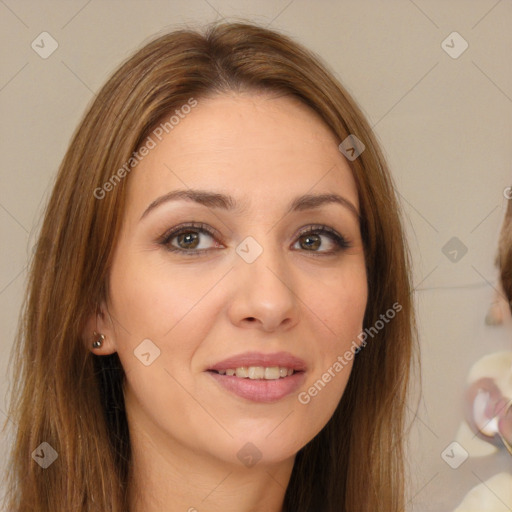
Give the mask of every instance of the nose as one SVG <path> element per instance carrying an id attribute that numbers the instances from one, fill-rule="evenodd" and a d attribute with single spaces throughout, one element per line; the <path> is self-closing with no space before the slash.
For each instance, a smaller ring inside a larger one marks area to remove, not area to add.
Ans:
<path id="1" fill-rule="evenodd" d="M 256 260 L 250 263 L 237 255 L 231 277 L 234 283 L 232 299 L 229 310 L 229 316 L 232 323 L 240 327 L 247 327 L 260 329 L 266 332 L 272 332 L 280 329 L 287 330 L 296 325 L 299 319 L 299 310 L 300 301 L 295 290 L 297 283 L 293 280 L 292 272 L 286 261 L 281 248 L 271 249 L 265 248 Z"/>

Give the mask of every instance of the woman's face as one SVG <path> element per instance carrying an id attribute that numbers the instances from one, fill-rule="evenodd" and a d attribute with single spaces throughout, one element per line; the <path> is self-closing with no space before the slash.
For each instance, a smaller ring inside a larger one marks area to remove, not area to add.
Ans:
<path id="1" fill-rule="evenodd" d="M 177 453 L 204 455 L 232 463 L 249 465 L 249 460 L 272 463 L 290 458 L 325 426 L 342 397 L 353 362 L 338 363 L 359 335 L 368 298 L 364 256 L 358 217 L 359 208 L 357 189 L 349 167 L 338 147 L 339 142 L 313 112 L 293 99 L 257 94 L 242 94 L 203 99 L 162 137 L 130 174 L 126 210 L 109 277 L 110 295 L 106 306 L 113 324 L 102 326 L 113 350 L 117 350 L 126 374 L 125 395 L 129 422 L 165 450 L 165 446 Z"/>

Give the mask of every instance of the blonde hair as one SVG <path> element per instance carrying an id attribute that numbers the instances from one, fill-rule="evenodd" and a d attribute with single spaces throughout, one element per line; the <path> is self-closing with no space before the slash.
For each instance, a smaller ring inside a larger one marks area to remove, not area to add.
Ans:
<path id="1" fill-rule="evenodd" d="M 267 91 L 295 97 L 316 111 L 340 142 L 354 133 L 367 147 L 350 165 L 358 187 L 369 296 L 363 327 L 370 327 L 396 302 L 402 310 L 357 353 L 346 389 L 333 416 L 322 431 L 297 453 L 284 504 L 286 511 L 356 512 L 381 510 L 396 512 L 404 510 L 404 436 L 406 399 L 410 374 L 418 352 L 411 292 L 409 257 L 392 180 L 371 128 L 352 98 L 315 55 L 284 35 L 247 23 L 211 24 L 203 33 L 184 29 L 157 37 L 122 64 L 97 95 L 74 135 L 58 173 L 30 269 L 29 284 L 14 348 L 12 400 L 8 417 L 17 424 L 9 475 L 8 510 L 127 512 L 130 447 L 122 390 L 123 370 L 117 355 L 99 357 L 92 355 L 81 338 L 85 322 L 108 292 L 107 277 L 124 210 L 127 176 L 99 201 L 93 193 L 124 165 L 162 119 L 193 97 L 197 100 L 231 91 Z M 58 452 L 58 460 L 45 470 L 32 460 L 31 452 L 45 440 Z"/>

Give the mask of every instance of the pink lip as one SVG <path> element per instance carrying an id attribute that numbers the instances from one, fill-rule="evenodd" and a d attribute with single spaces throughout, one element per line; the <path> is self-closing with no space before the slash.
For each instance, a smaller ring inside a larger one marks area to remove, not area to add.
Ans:
<path id="1" fill-rule="evenodd" d="M 210 375 L 225 389 L 245 399 L 256 402 L 269 403 L 275 402 L 296 391 L 301 386 L 305 379 L 306 373 L 302 371 L 297 372 L 290 376 L 273 380 L 240 378 L 235 376 L 222 375 L 211 371 L 205 372 Z"/>
<path id="2" fill-rule="evenodd" d="M 296 370 L 297 372 L 306 370 L 306 363 L 301 359 L 287 352 L 280 352 L 267 354 L 256 352 L 248 352 L 235 356 L 234 356 L 217 363 L 207 370 L 220 370 L 235 369 L 244 366 L 257 366 L 270 367 L 277 366 L 289 368 Z"/>
<path id="3" fill-rule="evenodd" d="M 306 365 L 305 361 L 287 352 L 280 352 L 268 354 L 256 352 L 247 352 L 219 362 L 207 369 L 207 373 L 213 377 L 223 388 L 241 397 L 251 401 L 268 403 L 275 402 L 296 391 L 305 380 Z M 296 370 L 293 375 L 273 380 L 240 378 L 235 376 L 222 375 L 215 372 L 220 370 L 235 369 L 242 366 L 284 367 Z"/>

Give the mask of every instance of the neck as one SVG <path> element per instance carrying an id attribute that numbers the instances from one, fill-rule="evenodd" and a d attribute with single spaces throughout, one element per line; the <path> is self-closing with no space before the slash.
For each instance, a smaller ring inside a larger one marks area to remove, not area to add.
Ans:
<path id="1" fill-rule="evenodd" d="M 131 465 L 129 487 L 129 512 L 212 512 L 220 510 L 224 512 L 284 512 L 283 505 L 285 493 L 290 479 L 295 457 L 273 464 L 257 464 L 250 467 L 217 459 L 206 453 L 197 451 L 192 447 L 184 446 L 171 437 L 146 426 L 130 423 Z"/>

